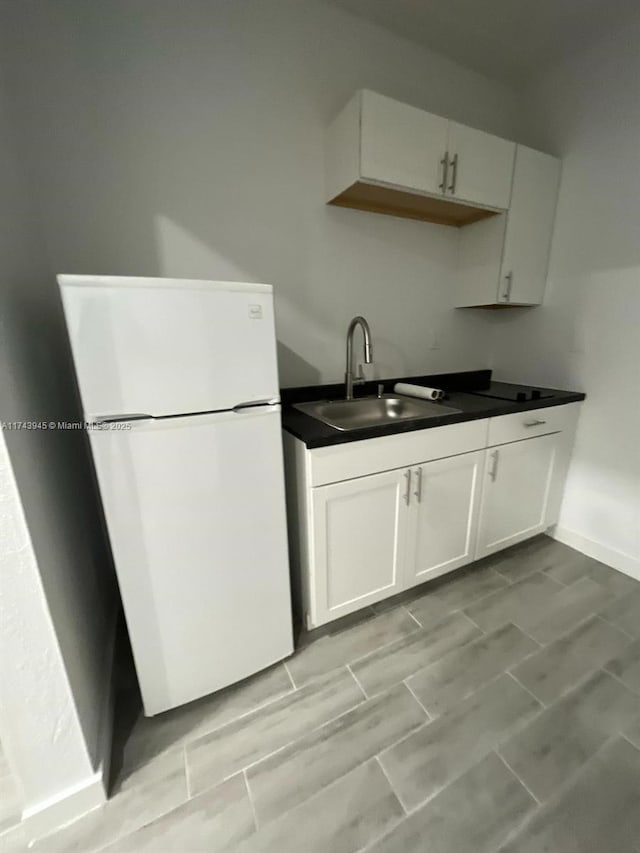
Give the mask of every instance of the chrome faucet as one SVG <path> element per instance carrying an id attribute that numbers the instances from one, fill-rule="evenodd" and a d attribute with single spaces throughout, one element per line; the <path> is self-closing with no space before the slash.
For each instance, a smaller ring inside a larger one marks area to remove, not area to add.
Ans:
<path id="1" fill-rule="evenodd" d="M 371 334 L 369 326 L 365 318 L 361 316 L 356 316 L 351 321 L 348 328 L 346 346 L 345 398 L 349 400 L 353 399 L 353 388 L 354 382 L 364 382 L 364 376 L 360 373 L 354 380 L 353 369 L 353 338 L 356 327 L 359 325 L 362 329 L 364 337 L 364 362 L 369 365 L 372 361 L 372 355 Z"/>

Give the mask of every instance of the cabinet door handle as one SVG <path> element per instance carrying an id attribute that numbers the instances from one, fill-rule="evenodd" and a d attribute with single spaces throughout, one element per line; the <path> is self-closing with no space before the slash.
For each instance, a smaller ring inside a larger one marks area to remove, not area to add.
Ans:
<path id="1" fill-rule="evenodd" d="M 422 487 L 423 471 L 421 467 L 416 469 L 417 484 L 417 488 L 414 494 L 420 504 L 422 495 Z"/>
<path id="2" fill-rule="evenodd" d="M 491 453 L 492 460 L 492 464 L 489 472 L 489 476 L 494 483 L 497 477 L 499 456 L 499 450 L 496 450 Z"/>
<path id="3" fill-rule="evenodd" d="M 547 423 L 545 420 L 534 419 L 536 420 L 524 422 L 524 426 L 527 428 L 543 425 Z"/>
<path id="4" fill-rule="evenodd" d="M 406 481 L 406 487 L 404 496 L 404 500 L 407 506 L 410 502 L 411 486 L 411 482 L 412 472 L 409 468 L 404 474 Z"/>
<path id="5" fill-rule="evenodd" d="M 445 151 L 444 155 L 440 162 L 443 168 L 442 177 L 442 181 L 439 185 L 439 188 L 442 190 L 443 194 L 446 194 L 447 188 L 447 181 L 449 161 L 448 158 L 448 151 Z"/>
<path id="6" fill-rule="evenodd" d="M 458 164 L 458 154 L 456 153 L 451 161 L 452 172 L 452 176 L 451 183 L 448 188 L 451 193 L 455 195 L 456 189 L 457 180 Z"/>
<path id="7" fill-rule="evenodd" d="M 509 271 L 504 277 L 506 282 L 506 287 L 505 291 L 503 295 L 503 299 L 507 302 L 509 302 L 511 297 L 511 293 L 513 281 L 513 271 Z"/>

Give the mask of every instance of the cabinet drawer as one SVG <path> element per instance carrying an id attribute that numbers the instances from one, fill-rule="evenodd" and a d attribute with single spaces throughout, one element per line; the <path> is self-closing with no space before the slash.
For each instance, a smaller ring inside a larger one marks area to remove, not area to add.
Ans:
<path id="1" fill-rule="evenodd" d="M 489 419 L 488 438 L 488 447 L 552 433 L 560 432 L 573 427 L 577 417 L 577 403 L 564 405 L 544 408 L 491 418 Z"/>
<path id="2" fill-rule="evenodd" d="M 487 419 L 402 433 L 316 449 L 310 452 L 311 485 L 314 487 L 365 476 L 378 472 L 400 468 L 480 449 L 486 446 Z"/>

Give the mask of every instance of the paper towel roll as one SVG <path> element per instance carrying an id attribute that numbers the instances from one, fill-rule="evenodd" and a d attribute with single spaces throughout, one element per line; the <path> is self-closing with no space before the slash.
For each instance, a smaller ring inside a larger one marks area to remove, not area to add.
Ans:
<path id="1" fill-rule="evenodd" d="M 444 396 L 444 391 L 437 389 L 406 383 L 396 383 L 394 387 L 395 393 L 410 396 L 431 400 L 441 400 Z"/>

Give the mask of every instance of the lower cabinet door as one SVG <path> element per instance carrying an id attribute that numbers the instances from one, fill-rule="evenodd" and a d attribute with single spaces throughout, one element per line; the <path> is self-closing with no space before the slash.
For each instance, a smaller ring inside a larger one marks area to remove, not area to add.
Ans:
<path id="1" fill-rule="evenodd" d="M 413 586 L 465 565 L 474 559 L 484 452 L 479 451 L 423 464 L 412 469 L 413 476 L 411 526 L 410 540 L 413 546 L 413 553 L 407 564 L 405 586 Z"/>
<path id="2" fill-rule="evenodd" d="M 486 460 L 476 555 L 478 559 L 530 537 L 544 530 L 548 525 L 547 516 L 550 492 L 556 465 L 560 434 L 552 434 L 502 445 L 486 450 Z"/>
<path id="3" fill-rule="evenodd" d="M 313 598 L 315 605 L 313 613 L 309 614 L 311 625 L 316 626 L 340 617 L 398 592 L 402 587 L 402 568 L 405 561 L 409 491 L 409 471 L 395 470 L 313 489 L 312 510 Z"/>

